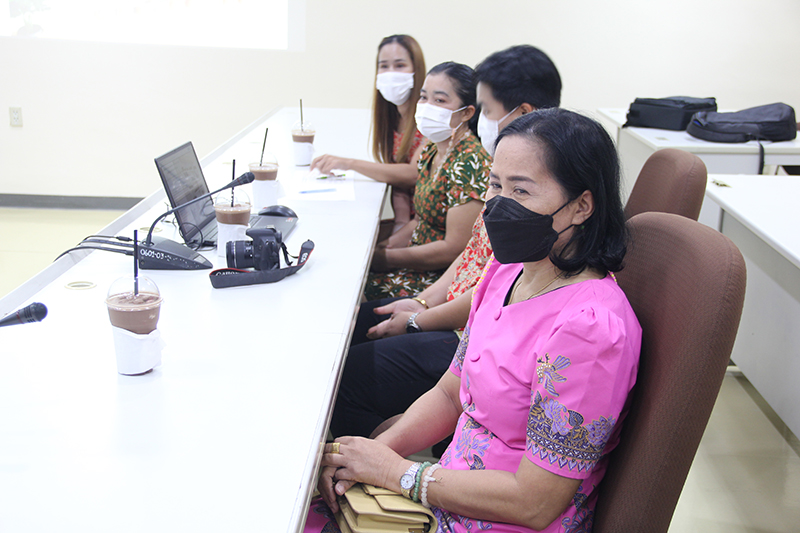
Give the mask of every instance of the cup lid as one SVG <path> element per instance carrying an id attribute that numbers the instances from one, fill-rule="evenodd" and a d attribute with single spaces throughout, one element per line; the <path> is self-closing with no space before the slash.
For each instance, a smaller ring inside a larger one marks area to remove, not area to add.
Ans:
<path id="1" fill-rule="evenodd" d="M 292 129 L 292 133 L 296 133 L 301 131 L 309 133 L 315 133 L 315 129 L 312 123 L 308 121 L 303 121 L 301 126 L 301 122 L 298 120 L 293 124 Z"/>
<path id="2" fill-rule="evenodd" d="M 268 152 L 264 152 L 263 159 L 260 155 L 256 161 L 250 163 L 249 166 L 251 168 L 257 168 L 261 166 L 273 165 L 278 166 L 278 161 L 276 156 L 272 153 Z"/>
<path id="3" fill-rule="evenodd" d="M 250 198 L 245 191 L 238 187 L 233 189 L 227 189 L 219 193 L 215 198 L 214 203 L 215 207 L 245 206 L 250 207 L 251 203 Z M 233 192 L 233 201 L 231 196 Z"/>
<path id="4" fill-rule="evenodd" d="M 131 302 L 135 302 L 135 284 L 134 277 L 132 275 L 121 277 L 114 281 L 109 288 L 106 299 L 119 295 L 124 295 L 129 294 Z M 142 276 L 138 276 L 138 290 L 139 294 L 156 295 L 160 298 L 160 292 L 156 284 L 149 278 Z"/>

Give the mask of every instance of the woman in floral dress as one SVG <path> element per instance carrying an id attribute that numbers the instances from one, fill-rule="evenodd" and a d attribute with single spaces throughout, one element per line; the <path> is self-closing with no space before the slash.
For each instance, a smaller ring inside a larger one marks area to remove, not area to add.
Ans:
<path id="1" fill-rule="evenodd" d="M 414 197 L 415 217 L 404 227 L 376 247 L 365 292 L 367 301 L 388 297 L 415 295 L 434 282 L 464 249 L 471 235 L 471 229 L 483 205 L 491 159 L 472 130 L 477 124 L 476 87 L 474 71 L 466 65 L 448 62 L 438 65 L 429 71 L 421 91 L 416 114 L 417 128 L 429 140 L 418 160 L 418 177 Z"/>

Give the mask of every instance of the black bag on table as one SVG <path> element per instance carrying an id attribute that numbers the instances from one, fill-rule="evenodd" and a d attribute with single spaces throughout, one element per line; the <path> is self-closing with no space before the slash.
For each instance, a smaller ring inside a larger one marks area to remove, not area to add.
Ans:
<path id="1" fill-rule="evenodd" d="M 763 172 L 764 162 L 764 149 L 760 141 L 784 141 L 796 139 L 797 133 L 797 126 L 794 109 L 782 102 L 749 108 L 736 112 L 723 113 L 711 112 L 698 112 L 692 119 L 687 129 L 687 133 L 697 138 L 712 142 L 733 143 L 743 143 L 753 140 L 758 141 L 760 158 L 759 167 L 759 174 Z"/>
<path id="2" fill-rule="evenodd" d="M 717 106 L 715 98 L 698 98 L 682 96 L 675 96 L 664 98 L 636 98 L 629 108 L 623 128 L 629 126 L 655 128 L 679 131 L 685 130 L 689 122 L 694 114 L 701 111 L 717 111 Z"/>
<path id="3" fill-rule="evenodd" d="M 753 140 L 783 141 L 796 139 L 797 127 L 794 109 L 782 102 L 749 108 L 736 112 L 723 113 L 711 112 L 699 112 L 693 118 L 687 129 L 687 133 L 695 137 L 712 142 L 741 143 Z"/>

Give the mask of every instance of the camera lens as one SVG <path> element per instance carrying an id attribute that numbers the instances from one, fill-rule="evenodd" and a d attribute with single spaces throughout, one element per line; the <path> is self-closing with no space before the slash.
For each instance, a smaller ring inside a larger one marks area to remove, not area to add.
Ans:
<path id="1" fill-rule="evenodd" d="M 250 268 L 254 266 L 252 241 L 229 241 L 226 245 L 226 254 L 227 264 L 229 268 L 237 268 L 239 269 Z"/>

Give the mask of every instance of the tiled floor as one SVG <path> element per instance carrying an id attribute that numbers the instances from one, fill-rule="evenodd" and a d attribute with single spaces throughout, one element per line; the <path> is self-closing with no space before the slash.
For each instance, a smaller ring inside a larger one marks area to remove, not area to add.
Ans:
<path id="1" fill-rule="evenodd" d="M 729 372 L 725 379 L 717 402 L 673 518 L 670 533 L 761 533 L 800 532 L 800 446 L 795 438 L 775 416 L 745 378 L 736 372 Z M 0 208 L 0 297 L 44 268 L 62 251 L 74 245 L 88 235 L 96 232 L 122 213 L 118 211 L 103 211 Z"/>

